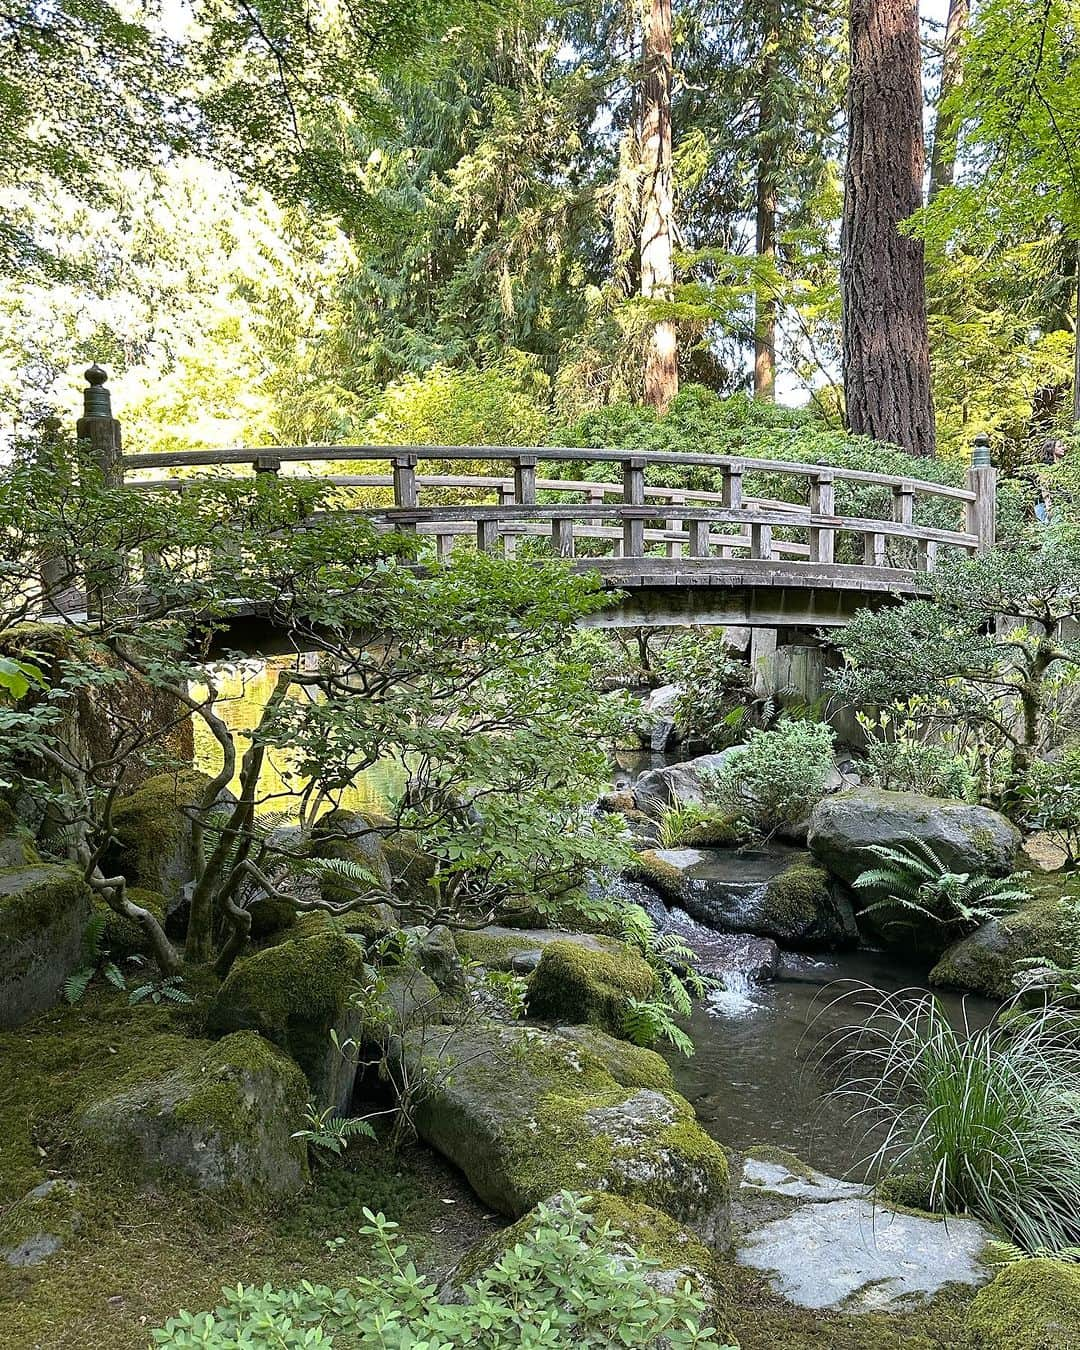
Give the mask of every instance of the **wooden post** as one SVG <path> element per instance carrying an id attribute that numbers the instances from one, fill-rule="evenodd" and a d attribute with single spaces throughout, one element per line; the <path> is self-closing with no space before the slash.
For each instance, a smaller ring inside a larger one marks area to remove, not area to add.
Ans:
<path id="1" fill-rule="evenodd" d="M 681 540 L 668 540 L 666 547 L 667 556 L 671 558 L 678 558 L 682 557 L 683 545 Z M 669 517 L 666 521 L 667 533 L 685 533 L 685 522 L 681 519 Z M 668 495 L 668 502 L 673 505 L 685 505 L 686 497 L 684 493 L 673 491 Z"/>
<path id="2" fill-rule="evenodd" d="M 966 531 L 978 537 L 977 552 L 982 553 L 992 550 L 996 541 L 996 494 L 997 472 L 991 462 L 989 437 L 981 432 L 975 439 L 971 465 L 967 473 L 967 488 L 975 494 L 975 500 L 966 504 Z"/>
<path id="3" fill-rule="evenodd" d="M 476 537 L 478 550 L 485 552 L 495 551 L 500 539 L 500 522 L 494 519 L 482 518 L 477 521 L 477 530 Z"/>
<path id="4" fill-rule="evenodd" d="M 935 570 L 938 550 L 938 542 L 924 539 L 918 541 L 918 552 L 917 571 L 929 573 Z"/>
<path id="5" fill-rule="evenodd" d="M 443 562 L 449 558 L 453 547 L 455 536 L 451 533 L 436 533 L 435 537 L 436 559 Z"/>
<path id="6" fill-rule="evenodd" d="M 776 668 L 777 631 L 775 627 L 764 627 L 754 626 L 751 630 L 749 658 L 752 674 L 752 686 L 754 693 L 760 696 L 768 696 L 775 692 Z"/>
<path id="7" fill-rule="evenodd" d="M 413 454 L 396 454 L 391 457 L 394 503 L 397 508 L 416 509 L 419 504 L 416 476 L 417 456 Z"/>
<path id="8" fill-rule="evenodd" d="M 640 456 L 632 456 L 623 461 L 623 500 L 625 505 L 640 506 L 645 505 L 645 458 Z M 623 520 L 623 557 L 641 557 L 644 553 L 644 518 Z"/>
<path id="9" fill-rule="evenodd" d="M 710 533 L 710 525 L 708 521 L 692 519 L 687 522 L 687 529 L 689 537 L 688 549 L 691 557 L 708 557 L 710 553 L 709 537 Z"/>
<path id="10" fill-rule="evenodd" d="M 556 557 L 567 558 L 573 558 L 575 554 L 575 544 L 573 530 L 573 519 L 566 517 L 553 517 L 552 522 L 552 552 Z"/>
<path id="11" fill-rule="evenodd" d="M 882 567 L 886 566 L 886 537 L 883 533 L 875 532 L 869 532 L 864 535 L 864 562 L 867 566 Z"/>
<path id="12" fill-rule="evenodd" d="M 743 466 L 741 461 L 734 461 L 722 470 L 722 503 L 724 507 L 733 510 L 741 510 L 743 503 Z"/>
<path id="13" fill-rule="evenodd" d="M 812 514 L 822 516 L 835 516 L 835 479 L 832 471 L 822 471 L 812 475 L 810 481 L 810 509 Z M 833 564 L 835 556 L 835 529 L 819 527 L 810 527 L 810 561 Z"/>
<path id="14" fill-rule="evenodd" d="M 536 501 L 536 469 L 537 459 L 535 455 L 519 455 L 514 458 L 514 500 L 516 504 L 527 505 L 533 505 Z"/>
<path id="15" fill-rule="evenodd" d="M 751 558 L 768 560 L 772 558 L 772 527 L 767 524 L 751 522 L 751 545 L 750 554 Z"/>
<path id="16" fill-rule="evenodd" d="M 120 423 L 112 415 L 110 391 L 106 388 L 107 372 L 95 363 L 85 373 L 87 387 L 84 391 L 84 415 L 76 422 L 77 439 L 88 447 L 90 462 L 101 474 L 107 488 L 122 486 L 123 477 Z"/>

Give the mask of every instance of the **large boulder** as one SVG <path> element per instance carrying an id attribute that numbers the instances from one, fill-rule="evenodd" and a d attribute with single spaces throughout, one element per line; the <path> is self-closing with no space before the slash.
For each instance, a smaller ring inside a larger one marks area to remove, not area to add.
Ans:
<path id="1" fill-rule="evenodd" d="M 268 1041 L 250 1032 L 240 1032 L 215 1043 L 191 1041 L 179 1049 L 174 1066 L 164 1072 L 137 1070 L 108 1095 L 84 1109 L 76 1126 L 85 1141 L 139 1176 L 183 1181 L 198 1190 L 243 1193 L 256 1198 L 287 1196 L 299 1191 L 307 1177 L 306 1147 L 292 1136 L 302 1118 L 308 1089 L 296 1064 Z"/>
<path id="2" fill-rule="evenodd" d="M 124 875 L 128 884 L 163 894 L 170 905 L 169 931 L 175 936 L 183 936 L 187 913 L 183 894 L 196 875 L 193 830 L 195 812 L 210 782 L 207 775 L 193 769 L 175 773 L 160 774 L 147 780 L 133 792 L 117 801 L 113 814 L 113 839 L 103 861 L 107 873 Z"/>
<path id="3" fill-rule="evenodd" d="M 639 855 L 637 869 L 653 886 L 697 921 L 713 930 L 756 934 L 795 949 L 816 950 L 855 945 L 858 939 L 851 902 L 823 869 L 814 865 L 811 854 L 780 845 L 767 849 L 737 852 L 687 848 L 651 850 Z"/>
<path id="4" fill-rule="evenodd" d="M 980 1350 L 1070 1350 L 1080 1344 L 1080 1264 L 1048 1258 L 1036 1258 L 1008 1264 L 975 1298 L 968 1309 L 966 1325 L 974 1345 Z"/>
<path id="5" fill-rule="evenodd" d="M 620 1038 L 616 1038 L 593 1026 L 585 1024 L 552 1027 L 553 1032 L 562 1039 L 580 1048 L 601 1062 L 617 1083 L 624 1087 L 649 1088 L 664 1092 L 671 1092 L 675 1090 L 674 1076 L 666 1060 L 655 1051 L 634 1045 Z"/>
<path id="6" fill-rule="evenodd" d="M 643 744 L 655 753 L 663 752 L 680 739 L 675 717 L 675 708 L 682 691 L 679 686 L 674 684 L 652 689 L 642 701 L 637 722 L 637 733 Z"/>
<path id="7" fill-rule="evenodd" d="M 530 1016 L 553 1021 L 589 1024 L 616 1036 L 623 1034 L 626 1013 L 632 999 L 646 1001 L 656 995 L 657 983 L 654 971 L 639 955 L 625 947 L 617 952 L 597 952 L 577 944 L 557 941 L 546 946 L 529 982 L 528 1007 Z"/>
<path id="8" fill-rule="evenodd" d="M 546 1197 L 566 1189 L 582 1192 L 609 1191 L 659 1208 L 715 1246 L 726 1244 L 730 1210 L 727 1161 L 722 1149 L 702 1131 L 689 1104 L 675 1093 L 621 1086 L 594 1054 L 550 1031 L 487 1022 L 459 1028 L 437 1027 L 405 1035 L 396 1053 L 405 1063 L 396 1067 L 395 1077 L 424 1075 L 425 1086 L 414 1115 L 419 1136 L 461 1169 L 482 1201 L 502 1214 L 518 1219 Z"/>
<path id="9" fill-rule="evenodd" d="M 1043 889 L 1036 882 L 1037 894 L 1013 914 L 989 921 L 948 948 L 931 971 L 929 978 L 931 984 L 978 994 L 1001 1000 L 1017 992 L 1014 978 L 1022 961 L 1043 959 L 1068 966 L 1074 963 L 1076 942 L 1075 921 L 1060 897 L 1060 886 Z"/>
<path id="10" fill-rule="evenodd" d="M 874 788 L 859 788 L 824 798 L 811 813 L 808 837 L 809 848 L 821 865 L 845 883 L 852 884 L 863 871 L 881 864 L 871 846 L 903 847 L 917 841 L 930 845 L 947 868 L 959 872 L 980 872 L 1003 877 L 1013 871 L 1021 840 L 1020 832 L 1003 815 L 988 808 L 906 792 L 892 792 Z"/>
<path id="11" fill-rule="evenodd" d="M 39 864 L 0 869 L 0 1028 L 12 1028 L 55 1005 L 61 997 L 66 979 L 80 964 L 83 937 L 91 912 L 91 894 L 76 867 Z"/>
<path id="12" fill-rule="evenodd" d="M 633 783 L 631 791 L 635 808 L 654 818 L 659 818 L 665 808 L 675 805 L 704 804 L 711 799 L 708 781 L 720 768 L 733 750 L 729 749 L 708 754 L 644 773 Z"/>
<path id="13" fill-rule="evenodd" d="M 236 963 L 216 994 L 208 1014 L 208 1026 L 215 1035 L 254 1029 L 292 1056 L 307 1077 L 313 1100 L 320 1106 L 348 1110 L 356 1075 L 355 1060 L 339 1052 L 330 1037 L 333 1031 L 341 1042 L 361 1037 L 364 1015 L 351 999 L 356 988 L 370 988 L 372 981 L 362 941 L 330 929 L 266 948 Z"/>
<path id="14" fill-rule="evenodd" d="M 617 955 L 625 946 L 617 939 L 596 934 L 567 932 L 550 929 L 532 929 L 492 925 L 478 930 L 460 930 L 455 937 L 456 945 L 463 958 L 488 970 L 511 971 L 524 974 L 535 970 L 545 949 L 553 943 L 569 943 L 589 951 Z"/>

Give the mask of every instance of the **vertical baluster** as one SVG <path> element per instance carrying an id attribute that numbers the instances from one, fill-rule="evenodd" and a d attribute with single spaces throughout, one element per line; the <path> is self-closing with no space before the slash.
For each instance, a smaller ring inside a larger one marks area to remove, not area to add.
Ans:
<path id="1" fill-rule="evenodd" d="M 733 510 L 741 510 L 743 506 L 743 465 L 741 461 L 733 461 L 722 470 L 722 502 L 724 507 Z"/>
<path id="2" fill-rule="evenodd" d="M 830 471 L 822 471 L 811 475 L 809 508 L 813 515 L 830 517 L 835 515 L 835 485 L 834 474 Z M 835 529 L 823 527 L 811 527 L 809 540 L 811 561 L 829 564 L 835 561 Z"/>
<path id="3" fill-rule="evenodd" d="M 769 560 L 773 557 L 772 544 L 772 529 L 771 525 L 751 521 L 751 543 L 750 556 L 755 559 Z"/>
<path id="4" fill-rule="evenodd" d="M 867 532 L 864 536 L 864 563 L 869 566 L 882 567 L 886 565 L 886 536 L 879 532 Z"/>
<path id="5" fill-rule="evenodd" d="M 500 522 L 496 519 L 482 518 L 477 520 L 476 535 L 476 541 L 478 550 L 485 552 L 495 551 L 501 539 L 500 528 Z"/>
<path id="6" fill-rule="evenodd" d="M 623 501 L 626 506 L 645 506 L 645 470 L 646 460 L 639 456 L 631 456 L 623 461 Z M 644 553 L 644 518 L 624 519 L 623 526 L 623 557 L 641 557 Z"/>
<path id="7" fill-rule="evenodd" d="M 918 556 L 917 571 L 927 573 L 934 571 L 937 561 L 938 545 L 937 541 L 923 539 L 918 541 Z"/>
<path id="8" fill-rule="evenodd" d="M 573 558 L 575 554 L 575 543 L 573 529 L 574 523 L 571 518 L 555 517 L 552 521 L 552 550 L 556 557 Z"/>
<path id="9" fill-rule="evenodd" d="M 438 561 L 444 561 L 448 560 L 452 551 L 455 537 L 453 533 L 437 532 L 435 535 L 435 541 L 436 557 Z"/>
<path id="10" fill-rule="evenodd" d="M 514 460 L 514 500 L 516 504 L 525 505 L 533 505 L 536 501 L 536 471 L 537 457 L 533 455 L 517 455 Z"/>
<path id="11" fill-rule="evenodd" d="M 709 541 L 710 525 L 707 520 L 690 519 L 687 523 L 687 530 L 689 538 L 688 548 L 691 557 L 710 557 L 710 545 Z"/>
<path id="12" fill-rule="evenodd" d="M 668 517 L 666 521 L 667 533 L 684 533 L 686 529 L 684 519 Z M 682 557 L 683 545 L 680 540 L 669 540 L 666 544 L 667 557 L 674 558 Z M 685 505 L 686 501 L 685 493 L 673 491 L 667 495 L 669 503 L 673 505 Z"/>

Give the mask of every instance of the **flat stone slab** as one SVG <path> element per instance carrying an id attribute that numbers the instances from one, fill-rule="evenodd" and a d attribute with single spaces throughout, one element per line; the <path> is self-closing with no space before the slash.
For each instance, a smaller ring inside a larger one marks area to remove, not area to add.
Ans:
<path id="1" fill-rule="evenodd" d="M 782 1163 L 748 1158 L 744 1165 L 740 1189 L 750 1188 L 786 1197 L 824 1202 L 847 1198 L 867 1198 L 868 1187 L 834 1178 L 809 1168 L 804 1173 L 793 1171 Z"/>
<path id="2" fill-rule="evenodd" d="M 745 1232 L 738 1241 L 737 1262 L 767 1273 L 773 1289 L 791 1302 L 808 1309 L 843 1308 L 851 1312 L 870 1312 L 896 1305 L 926 1302 L 946 1284 L 980 1285 L 988 1280 L 992 1272 L 979 1260 L 989 1234 L 974 1220 L 953 1219 L 948 1222 L 892 1211 L 855 1196 L 845 1198 L 801 1204 L 788 1215 Z"/>

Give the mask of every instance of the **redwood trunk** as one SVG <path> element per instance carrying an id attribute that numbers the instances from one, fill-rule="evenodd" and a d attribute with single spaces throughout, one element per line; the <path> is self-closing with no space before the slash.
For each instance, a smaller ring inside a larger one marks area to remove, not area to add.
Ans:
<path id="1" fill-rule="evenodd" d="M 841 249 L 841 289 L 843 313 L 843 371 L 848 425 L 852 432 L 895 443 L 917 455 L 933 455 L 935 443 L 922 241 L 902 236 L 896 227 L 921 205 L 924 164 L 920 46 L 917 0 L 851 0 L 847 159 Z"/>
<path id="2" fill-rule="evenodd" d="M 953 185 L 958 144 L 959 120 L 956 110 L 949 106 L 950 97 L 962 82 L 961 48 L 970 13 L 970 0 L 950 0 L 948 12 L 930 170 L 929 199 L 933 200 L 939 189 Z"/>
<path id="3" fill-rule="evenodd" d="M 644 76 L 642 108 L 642 199 L 640 252 L 641 296 L 646 299 L 671 300 L 674 286 L 673 250 L 672 153 L 671 96 L 673 65 L 671 0 L 646 0 L 642 59 Z M 644 384 L 646 401 L 663 411 L 678 391 L 678 359 L 675 323 L 663 320 L 654 326 L 646 358 Z"/>
<path id="4" fill-rule="evenodd" d="M 780 20 L 778 0 L 766 0 L 758 113 L 756 200 L 756 251 L 758 258 L 773 264 L 776 256 L 777 221 L 777 127 L 773 97 L 778 68 L 777 59 Z M 775 402 L 776 332 L 777 305 L 771 282 L 766 289 L 759 282 L 755 303 L 754 395 L 759 400 Z"/>

